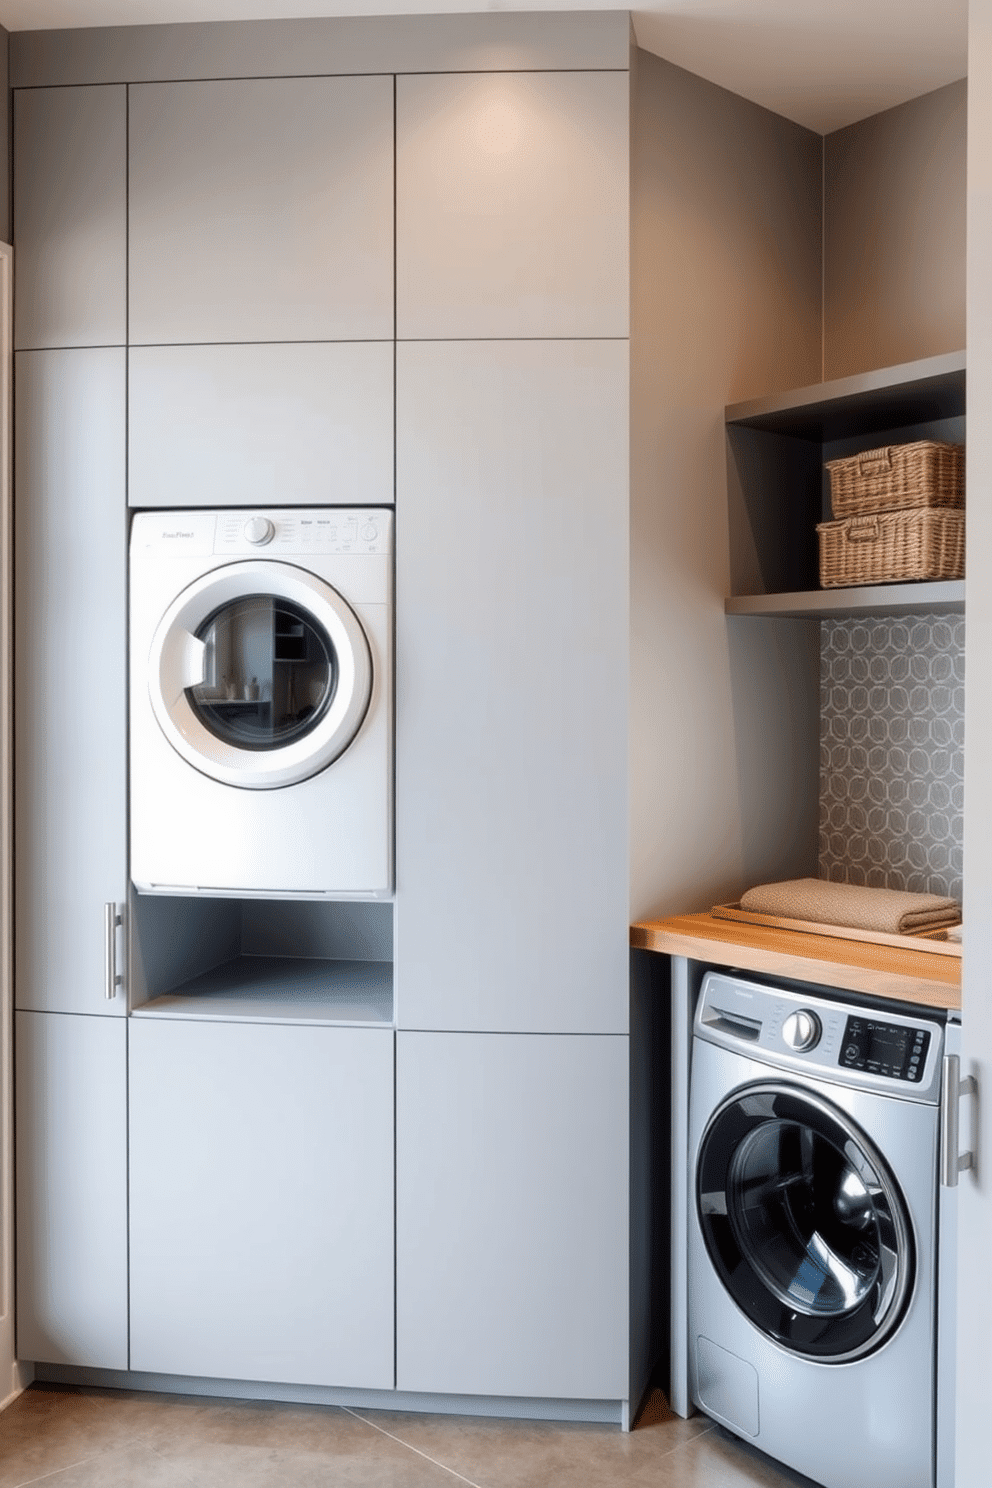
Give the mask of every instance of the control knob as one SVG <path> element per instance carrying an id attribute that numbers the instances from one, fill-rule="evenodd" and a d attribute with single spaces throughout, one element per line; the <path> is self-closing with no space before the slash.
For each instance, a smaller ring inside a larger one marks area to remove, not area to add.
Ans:
<path id="1" fill-rule="evenodd" d="M 243 527 L 243 535 L 248 542 L 254 545 L 261 546 L 271 541 L 275 531 L 273 523 L 265 517 L 257 516 L 248 520 Z"/>
<path id="2" fill-rule="evenodd" d="M 814 1048 L 820 1041 L 822 1029 L 820 1021 L 816 1014 L 808 1010 L 800 1010 L 790 1014 L 784 1021 L 782 1031 L 784 1041 L 794 1051 L 801 1052 Z"/>

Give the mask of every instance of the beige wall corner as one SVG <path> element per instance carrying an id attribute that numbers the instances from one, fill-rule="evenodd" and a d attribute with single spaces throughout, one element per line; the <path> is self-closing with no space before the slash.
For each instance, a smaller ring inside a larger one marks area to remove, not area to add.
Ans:
<path id="1" fill-rule="evenodd" d="M 965 344 L 965 274 L 967 83 L 962 80 L 826 136 L 824 143 L 824 379 L 831 379 L 959 349 Z"/>
<path id="2" fill-rule="evenodd" d="M 633 88 L 632 158 L 631 521 L 631 917 L 703 908 L 765 877 L 815 870 L 818 742 L 817 626 L 726 619 L 722 604 L 730 591 L 725 404 L 819 380 L 821 342 L 821 137 L 641 50 Z"/>

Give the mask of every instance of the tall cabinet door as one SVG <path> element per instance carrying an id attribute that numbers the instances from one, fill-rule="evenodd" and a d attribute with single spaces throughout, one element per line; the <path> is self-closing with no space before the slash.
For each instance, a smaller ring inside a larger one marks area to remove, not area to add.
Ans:
<path id="1" fill-rule="evenodd" d="M 628 213 L 629 83 L 627 72 L 418 74 L 397 78 L 397 334 L 400 339 L 447 337 L 625 337 L 628 333 Z"/>
<path id="2" fill-rule="evenodd" d="M 131 1256 L 131 1363 L 136 1370 L 231 1378 L 389 1389 L 394 1383 L 393 1040 L 392 1030 L 136 1018 L 130 1024 Z"/>
<path id="3" fill-rule="evenodd" d="M 397 1389 L 418 1391 L 559 1398 L 627 1399 L 627 1337 L 628 1295 L 628 1040 L 624 1037 L 550 1037 L 401 1033 L 397 1037 Z"/>
<path id="4" fill-rule="evenodd" d="M 397 985 L 401 1028 L 506 1032 L 626 1033 L 627 1029 L 627 724 L 628 422 L 626 341 L 401 342 L 398 351 L 397 514 L 403 552 L 397 575 Z"/>
<path id="5" fill-rule="evenodd" d="M 14 100 L 14 239 L 17 261 L 15 296 L 15 349 L 123 344 L 126 334 L 126 87 L 114 85 L 17 90 Z"/>
<path id="6" fill-rule="evenodd" d="M 15 1014 L 16 1065 L 17 1223 L 17 1344 L 19 1357 L 27 1361 L 121 1369 L 128 1368 L 126 1029 L 125 1021 L 35 1012 Z"/>
<path id="7" fill-rule="evenodd" d="M 21 1008 L 94 1014 L 124 1014 L 124 997 L 108 1000 L 104 905 L 123 903 L 126 891 L 126 645 L 125 352 L 121 347 L 19 352 L 15 359 L 15 833 L 16 1005 Z"/>

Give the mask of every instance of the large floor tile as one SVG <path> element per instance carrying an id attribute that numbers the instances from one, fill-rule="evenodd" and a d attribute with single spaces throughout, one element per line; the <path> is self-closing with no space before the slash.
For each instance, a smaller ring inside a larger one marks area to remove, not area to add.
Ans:
<path id="1" fill-rule="evenodd" d="M 700 1416 L 686 1422 L 671 1415 L 659 1391 L 649 1401 L 632 1433 L 623 1433 L 619 1427 L 571 1422 L 527 1421 L 439 1415 L 414 1415 L 402 1412 L 360 1411 L 366 1420 L 482 1488 L 528 1488 L 555 1483 L 569 1484 L 569 1488 L 616 1488 L 641 1482 L 642 1472 L 653 1470 L 662 1458 L 709 1429 L 710 1423 Z"/>
<path id="2" fill-rule="evenodd" d="M 637 1488 L 817 1488 L 812 1481 L 781 1466 L 719 1427 L 714 1427 L 703 1435 L 683 1444 L 656 1464 L 653 1472 L 646 1472 L 637 1479 Z"/>
<path id="3" fill-rule="evenodd" d="M 139 1445 L 107 1449 L 84 1461 L 44 1476 L 41 1480 L 29 1479 L 23 1488 L 63 1488 L 194 1488 L 192 1480 L 175 1464 L 161 1457 L 152 1450 Z"/>
<path id="4" fill-rule="evenodd" d="M 19 1396 L 0 1415 L 0 1488 L 10 1488 L 85 1461 L 101 1452 L 126 1441 L 126 1426 L 104 1410 L 99 1392 L 81 1388 L 37 1384 Z"/>

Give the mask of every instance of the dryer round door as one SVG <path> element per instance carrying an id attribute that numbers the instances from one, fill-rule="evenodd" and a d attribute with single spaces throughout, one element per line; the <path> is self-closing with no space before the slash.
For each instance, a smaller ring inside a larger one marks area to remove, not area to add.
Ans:
<path id="1" fill-rule="evenodd" d="M 299 782 L 328 767 L 353 741 L 369 708 L 373 678 L 371 651 L 360 620 L 339 593 L 310 572 L 283 562 L 246 561 L 219 568 L 195 581 L 170 604 L 154 635 L 149 656 L 149 697 L 154 714 L 168 741 L 192 767 L 223 784 L 252 789 L 278 788 Z"/>
<path id="2" fill-rule="evenodd" d="M 912 1291 L 915 1264 L 910 1220 L 899 1188 L 873 1144 L 844 1112 L 819 1096 L 790 1084 L 769 1082 L 745 1087 L 728 1098 L 712 1115 L 702 1137 L 696 1171 L 696 1211 L 709 1256 L 725 1288 L 752 1323 L 788 1350 L 826 1363 L 851 1361 L 877 1349 L 899 1324 Z"/>

